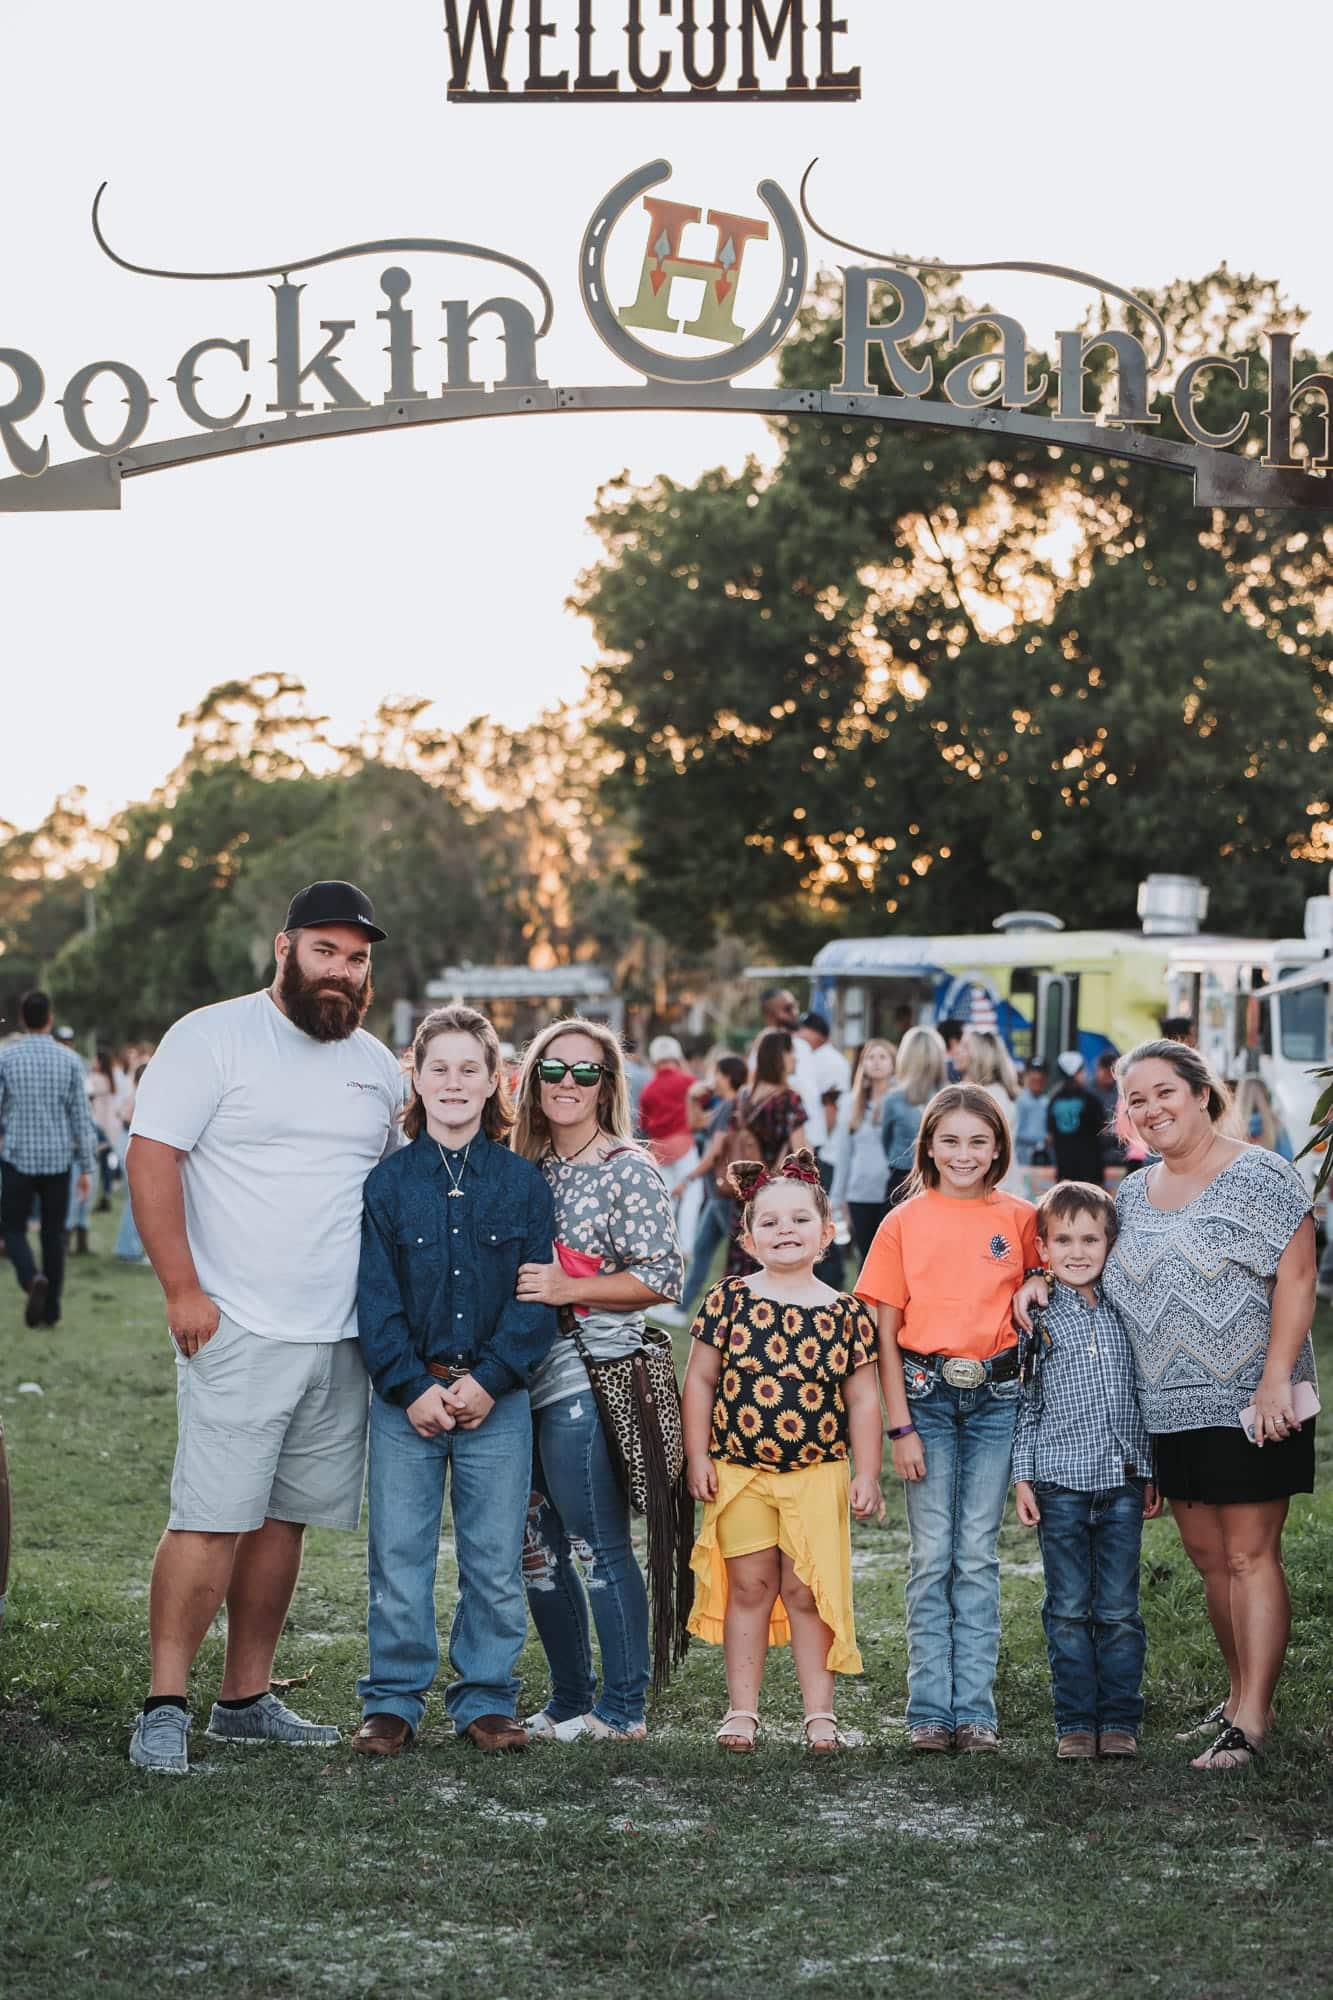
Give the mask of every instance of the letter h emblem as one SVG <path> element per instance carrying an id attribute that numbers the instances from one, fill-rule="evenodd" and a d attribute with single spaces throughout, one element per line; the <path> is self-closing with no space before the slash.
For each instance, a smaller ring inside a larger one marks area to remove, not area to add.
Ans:
<path id="1" fill-rule="evenodd" d="M 680 256 L 680 243 L 685 226 L 702 220 L 701 208 L 647 195 L 643 204 L 649 215 L 649 237 L 636 300 L 616 314 L 622 326 L 668 333 L 681 332 L 735 346 L 745 337 L 734 316 L 735 297 L 746 248 L 751 240 L 766 240 L 770 232 L 768 221 L 709 209 L 706 222 L 717 231 L 717 256 L 713 262 Z M 686 324 L 674 320 L 670 311 L 671 284 L 674 279 L 704 280 L 703 301 L 697 317 Z"/>

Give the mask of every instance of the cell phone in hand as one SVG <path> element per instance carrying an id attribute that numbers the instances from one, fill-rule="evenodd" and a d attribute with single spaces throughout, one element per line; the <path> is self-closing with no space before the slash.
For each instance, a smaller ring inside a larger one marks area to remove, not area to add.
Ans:
<path id="1" fill-rule="evenodd" d="M 1321 1405 L 1314 1386 L 1301 1380 L 1293 1385 L 1292 1401 L 1298 1421 L 1304 1423 L 1320 1413 Z M 1256 1410 L 1254 1403 L 1239 1411 L 1239 1421 L 1249 1441 L 1253 1444 L 1255 1440 Z"/>

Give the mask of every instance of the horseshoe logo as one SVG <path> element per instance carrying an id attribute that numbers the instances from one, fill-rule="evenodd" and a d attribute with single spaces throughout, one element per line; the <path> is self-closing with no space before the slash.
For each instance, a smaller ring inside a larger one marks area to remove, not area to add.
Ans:
<path id="1" fill-rule="evenodd" d="M 692 358 L 666 355 L 651 347 L 630 331 L 611 303 L 605 283 L 605 259 L 612 231 L 626 212 L 643 194 L 672 177 L 671 163 L 657 159 L 628 174 L 608 193 L 588 224 L 581 247 L 579 277 L 584 306 L 599 337 L 624 364 L 652 380 L 688 386 L 725 383 L 757 366 L 783 342 L 795 321 L 806 291 L 807 245 L 798 214 L 781 187 L 770 179 L 759 183 L 757 191 L 776 227 L 783 258 L 783 275 L 774 304 L 756 329 L 714 355 Z M 701 276 L 714 269 L 726 280 L 725 250 L 733 246 L 720 246 L 723 262 L 716 267 L 699 265 L 676 275 Z"/>

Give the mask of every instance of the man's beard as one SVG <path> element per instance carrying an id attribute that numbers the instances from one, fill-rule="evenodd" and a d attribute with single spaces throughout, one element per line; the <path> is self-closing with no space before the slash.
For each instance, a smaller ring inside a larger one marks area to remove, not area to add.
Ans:
<path id="1" fill-rule="evenodd" d="M 334 1042 L 347 1039 L 360 1027 L 373 998 L 372 980 L 368 968 L 364 983 L 358 987 L 346 979 L 336 979 L 324 971 L 309 979 L 303 972 L 294 947 L 287 953 L 279 974 L 278 995 L 289 1018 L 303 1033 L 320 1042 Z"/>

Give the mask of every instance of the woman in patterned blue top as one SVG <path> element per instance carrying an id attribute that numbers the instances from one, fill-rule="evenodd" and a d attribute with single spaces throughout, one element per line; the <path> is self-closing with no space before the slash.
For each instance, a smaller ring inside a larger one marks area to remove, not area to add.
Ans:
<path id="1" fill-rule="evenodd" d="M 1117 1074 L 1129 1122 L 1158 1163 L 1125 1179 L 1118 1193 L 1119 1235 L 1105 1267 L 1104 1289 L 1131 1335 L 1141 1402 L 1156 1448 L 1159 1487 L 1170 1503 L 1187 1553 L 1203 1578 L 1211 1623 L 1230 1675 L 1230 1693 L 1207 1720 L 1221 1731 L 1194 1767 L 1228 1770 L 1250 1764 L 1261 1750 L 1289 1636 L 1290 1606 L 1281 1556 L 1281 1537 L 1291 1494 L 1313 1490 L 1314 1423 L 1297 1419 L 1293 1383 L 1315 1381 L 1309 1329 L 1314 1312 L 1315 1242 L 1309 1199 L 1295 1170 L 1275 1154 L 1226 1136 L 1218 1127 L 1228 1108 L 1227 1094 L 1198 1052 L 1182 1044 L 1154 1040 L 1121 1060 Z M 1239 1411 L 1255 1404 L 1255 1443 L 1240 1426 Z"/>

